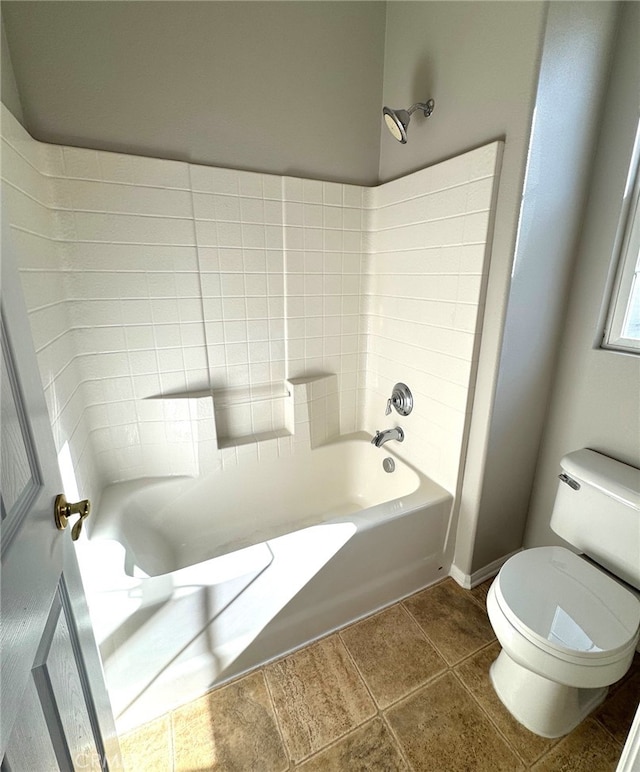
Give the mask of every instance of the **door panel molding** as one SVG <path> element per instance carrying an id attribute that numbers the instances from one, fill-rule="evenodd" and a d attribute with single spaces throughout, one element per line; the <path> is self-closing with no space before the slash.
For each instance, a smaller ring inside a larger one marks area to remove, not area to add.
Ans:
<path id="1" fill-rule="evenodd" d="M 0 755 L 3 772 L 32 772 L 39 770 L 121 769 L 117 734 L 70 532 L 57 531 L 54 519 L 54 503 L 62 487 L 50 419 L 39 372 L 17 266 L 18 258 L 5 205 L 5 187 L 2 183 L 2 242 L 0 323 L 3 379 L 6 392 L 2 408 L 10 428 L 7 455 L 2 464 L 3 477 L 13 483 L 0 524 L 3 538 L 0 571 Z"/>
<path id="2" fill-rule="evenodd" d="M 27 417 L 22 393 L 14 366 L 15 361 L 3 311 L 0 311 L 0 338 L 2 361 L 3 388 L 2 392 L 3 414 L 4 419 L 5 408 L 13 408 L 16 424 L 11 432 L 3 419 L 2 428 L 2 470 L 3 476 L 1 490 L 4 491 L 7 481 L 3 478 L 9 471 L 9 464 L 15 465 L 15 453 L 24 454 L 24 459 L 19 466 L 24 467 L 19 471 L 25 474 L 24 486 L 8 506 L 2 492 L 2 541 L 0 549 L 1 557 L 5 554 L 28 514 L 42 486 L 42 475 L 38 461 L 38 457 Z M 7 461 L 7 451 L 11 459 Z M 8 385 L 9 394 L 6 393 Z"/>

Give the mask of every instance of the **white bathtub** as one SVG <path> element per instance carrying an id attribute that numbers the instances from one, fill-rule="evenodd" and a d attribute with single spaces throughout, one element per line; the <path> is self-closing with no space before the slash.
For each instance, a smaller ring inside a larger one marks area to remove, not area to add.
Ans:
<path id="1" fill-rule="evenodd" d="M 91 539 L 79 542 L 79 556 L 91 612 L 104 660 L 106 679 L 120 731 L 125 731 L 204 693 L 207 689 L 434 582 L 448 573 L 444 552 L 452 495 L 393 455 L 393 442 L 376 449 L 365 435 L 354 435 L 308 452 L 246 464 L 203 477 L 136 480 L 107 487 L 89 533 Z M 381 464 L 386 456 L 394 457 L 396 471 L 386 474 Z"/>

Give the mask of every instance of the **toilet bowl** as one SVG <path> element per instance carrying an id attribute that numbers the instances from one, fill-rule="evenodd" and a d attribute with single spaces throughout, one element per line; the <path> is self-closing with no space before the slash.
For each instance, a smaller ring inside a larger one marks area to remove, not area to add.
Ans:
<path id="1" fill-rule="evenodd" d="M 609 685 L 620 679 L 630 666 L 640 633 L 640 469 L 590 449 L 580 449 L 563 456 L 550 522 L 551 529 L 581 555 L 563 547 L 537 547 L 518 553 L 504 563 L 487 596 L 488 616 L 503 650 L 490 668 L 490 677 L 499 699 L 522 725 L 543 737 L 559 737 L 569 732 L 604 699 Z"/>
<path id="2" fill-rule="evenodd" d="M 488 615 L 503 650 L 491 667 L 490 676 L 497 695 L 515 718 L 530 730 L 544 737 L 559 737 L 571 731 L 605 698 L 608 686 L 621 678 L 630 666 L 638 639 L 640 624 L 640 603 L 632 593 L 606 573 L 567 549 L 560 547 L 542 547 L 522 551 L 508 560 L 491 586 L 487 599 Z"/>
<path id="3" fill-rule="evenodd" d="M 545 737 L 559 737 L 569 732 L 604 699 L 609 685 L 620 679 L 630 667 L 640 632 L 640 470 L 590 449 L 581 449 L 563 456 L 550 523 L 551 529 L 582 555 L 563 547 L 538 547 L 521 551 L 505 562 L 488 593 L 487 606 L 490 622 L 503 649 L 489 671 L 495 692 L 513 716 L 530 730 Z"/>

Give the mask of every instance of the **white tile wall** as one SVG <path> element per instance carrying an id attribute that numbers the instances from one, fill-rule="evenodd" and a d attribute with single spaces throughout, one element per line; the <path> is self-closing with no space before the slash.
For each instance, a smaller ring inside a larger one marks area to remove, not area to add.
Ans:
<path id="1" fill-rule="evenodd" d="M 282 233 L 282 180 L 273 176 L 191 166 L 190 170 L 193 189 L 193 203 L 200 271 L 205 333 L 211 383 L 214 390 L 250 388 L 266 384 L 282 384 L 286 374 L 284 339 L 285 335 Z M 275 402 L 270 411 L 265 405 L 251 409 L 234 409 L 221 403 L 216 410 L 220 436 L 231 437 L 274 431 L 282 427 L 282 405 Z"/>
<path id="2" fill-rule="evenodd" d="M 85 392 L 74 344 L 74 333 L 69 320 L 70 305 L 65 297 L 62 255 L 58 234 L 58 222 L 53 204 L 55 191 L 51 180 L 44 172 L 48 165 L 48 147 L 34 141 L 2 107 L 2 173 L 3 187 L 13 232 L 13 240 L 20 257 L 20 268 L 47 405 L 58 450 L 68 441 L 76 471 L 78 487 L 97 498 L 104 482 L 91 447 L 89 416 L 85 406 Z"/>
<path id="3" fill-rule="evenodd" d="M 393 448 L 449 490 L 455 491 L 464 436 L 466 414 L 471 403 L 469 386 L 474 362 L 479 315 L 482 305 L 484 280 L 488 269 L 487 246 L 489 219 L 501 143 L 496 143 L 371 190 L 367 197 L 370 230 L 365 283 L 366 379 L 361 406 L 363 423 L 368 432 L 400 424 L 405 431 L 405 442 Z M 410 385 L 416 407 L 410 417 L 384 416 L 386 402 L 398 380 Z"/>
<path id="4" fill-rule="evenodd" d="M 337 392 L 332 399 L 327 422 L 334 427 L 333 432 L 349 433 L 357 429 L 357 388 L 363 377 L 364 343 L 362 324 L 363 204 L 363 188 L 333 183 L 284 178 L 284 223 L 286 302 L 286 332 L 288 377 L 294 378 L 331 373 L 335 374 Z M 314 399 L 314 412 L 318 413 L 318 402 Z M 325 398 L 321 405 L 328 407 Z"/>
<path id="5" fill-rule="evenodd" d="M 5 110 L 3 114 L 3 171 L 39 363 L 58 447 L 69 441 L 80 488 L 88 493 L 106 483 L 142 475 L 197 474 L 220 465 L 293 452 L 299 444 L 320 443 L 339 433 L 383 427 L 385 402 L 397 379 L 411 384 L 417 408 L 405 422 L 408 437 L 401 451 L 438 481 L 453 490 L 464 428 L 485 265 L 486 239 L 498 148 L 495 144 L 374 189 L 222 169 L 35 143 Z M 284 396 L 295 381 L 298 395 Z"/>

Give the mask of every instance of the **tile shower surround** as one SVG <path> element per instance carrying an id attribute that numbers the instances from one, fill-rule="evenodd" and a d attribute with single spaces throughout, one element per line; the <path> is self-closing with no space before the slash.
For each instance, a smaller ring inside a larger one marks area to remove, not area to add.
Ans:
<path id="1" fill-rule="evenodd" d="M 2 174 L 40 368 L 58 449 L 68 440 L 80 490 L 96 498 L 104 484 L 143 475 L 188 474 L 254 456 L 294 453 L 297 442 L 309 443 L 310 421 L 323 423 L 326 435 L 393 426 L 393 416 L 384 419 L 385 402 L 396 380 L 410 383 L 418 409 L 402 422 L 408 438 L 399 452 L 448 489 L 455 490 L 474 357 L 493 187 L 500 150 L 499 142 L 374 189 L 237 171 L 38 143 L 3 109 Z M 312 401 L 306 413 L 297 415 L 294 436 L 280 430 L 292 427 L 293 396 L 286 397 L 286 381 L 324 373 L 334 376 L 307 389 Z"/>

